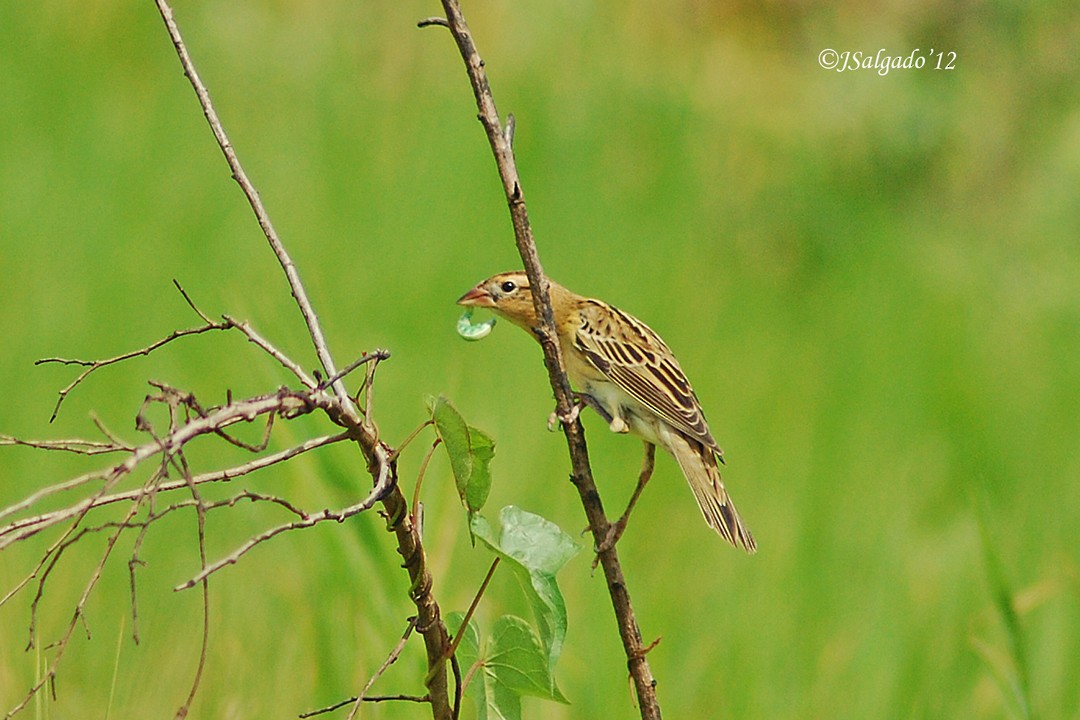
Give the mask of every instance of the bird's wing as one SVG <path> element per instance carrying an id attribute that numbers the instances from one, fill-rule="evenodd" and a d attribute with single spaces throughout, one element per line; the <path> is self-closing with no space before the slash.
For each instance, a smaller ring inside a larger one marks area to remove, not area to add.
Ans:
<path id="1" fill-rule="evenodd" d="M 722 455 L 720 449 L 711 434 L 697 398 L 685 374 L 664 341 L 649 327 L 632 316 L 600 301 L 587 300 L 579 306 L 581 323 L 576 332 L 575 343 L 591 364 L 620 388 L 672 426 Z"/>

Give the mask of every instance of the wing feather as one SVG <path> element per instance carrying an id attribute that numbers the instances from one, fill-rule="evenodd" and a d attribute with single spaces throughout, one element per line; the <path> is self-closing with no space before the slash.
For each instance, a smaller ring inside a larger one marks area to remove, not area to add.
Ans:
<path id="1" fill-rule="evenodd" d="M 588 300 L 580 306 L 581 323 L 576 334 L 575 343 L 592 365 L 628 394 L 675 428 L 722 455 L 719 447 L 711 435 L 699 402 L 685 374 L 667 345 L 654 331 L 638 319 L 600 301 Z"/>

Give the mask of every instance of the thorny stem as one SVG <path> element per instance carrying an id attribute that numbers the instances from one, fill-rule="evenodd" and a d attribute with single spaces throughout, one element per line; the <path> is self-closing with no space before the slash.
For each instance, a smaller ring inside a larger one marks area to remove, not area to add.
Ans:
<path id="1" fill-rule="evenodd" d="M 484 66 L 457 0 L 440 0 L 446 14 L 445 23 L 434 20 L 423 21 L 422 25 L 444 25 L 449 28 L 465 64 L 483 126 L 496 161 L 514 228 L 516 244 L 532 288 L 535 309 L 540 322 L 535 331 L 542 347 L 559 418 L 569 417 L 572 406 L 572 393 L 564 368 L 555 329 L 547 282 L 537 253 L 511 144 L 512 133 L 503 130 Z M 642 720 L 655 720 L 662 717 L 655 689 L 656 684 L 645 656 L 645 649 L 615 547 L 611 546 L 598 552 L 613 605 L 630 672 L 633 678 Z M 593 479 L 583 428 L 578 420 L 563 425 L 572 465 L 572 481 L 579 493 L 597 548 L 607 536 L 610 525 Z"/>

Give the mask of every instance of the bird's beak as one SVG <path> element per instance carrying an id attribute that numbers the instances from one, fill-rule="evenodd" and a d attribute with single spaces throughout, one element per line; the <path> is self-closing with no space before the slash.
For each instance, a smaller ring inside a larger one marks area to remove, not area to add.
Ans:
<path id="1" fill-rule="evenodd" d="M 486 308 L 494 308 L 496 304 L 490 293 L 481 286 L 477 286 L 465 293 L 456 303 L 463 306 Z"/>

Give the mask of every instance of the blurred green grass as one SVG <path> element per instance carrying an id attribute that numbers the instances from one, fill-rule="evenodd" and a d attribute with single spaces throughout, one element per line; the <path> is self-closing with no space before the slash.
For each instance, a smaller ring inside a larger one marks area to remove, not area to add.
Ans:
<path id="1" fill-rule="evenodd" d="M 975 505 L 985 500 L 985 522 L 1018 614 L 1035 717 L 1077 717 L 1080 656 L 1080 362 L 1080 100 L 1074 44 L 1080 13 L 1072 3 L 888 6 L 867 21 L 863 4 L 730 6 L 688 0 L 661 6 L 612 3 L 465 4 L 502 112 L 516 113 L 519 167 L 546 270 L 560 282 L 644 317 L 679 353 L 729 459 L 727 482 L 762 547 L 750 560 L 721 545 L 699 519 L 674 463 L 664 458 L 620 548 L 644 635 L 664 639 L 650 655 L 664 710 L 672 717 L 1015 717 L 980 646 L 1007 667 L 1009 641 L 984 564 Z M 339 359 L 382 345 L 395 355 L 379 372 L 377 421 L 393 443 L 422 421 L 425 395 L 441 393 L 498 441 L 491 509 L 514 502 L 575 532 L 582 524 L 561 439 L 542 430 L 551 402 L 537 347 L 503 324 L 484 343 L 464 344 L 454 334 L 455 298 L 483 276 L 518 266 L 499 186 L 454 46 L 442 30 L 413 28 L 437 3 L 243 3 L 179 4 L 176 16 L 238 151 L 296 260 Z M 102 374 L 74 394 L 53 427 L 45 422 L 70 371 L 31 363 L 44 356 L 104 357 L 197 322 L 170 285 L 176 277 L 206 312 L 242 316 L 309 366 L 315 365 L 285 285 L 210 136 L 152 5 L 45 1 L 31 11 L 0 4 L 0 332 L 5 339 L 0 431 L 26 437 L 89 435 L 91 410 L 127 438 L 149 377 L 197 391 L 207 403 L 276 386 L 285 377 L 236 338 L 199 338 Z M 397 640 L 408 612 L 404 579 L 377 516 L 279 539 L 219 576 L 213 597 L 210 665 L 194 714 L 221 718 L 290 715 L 355 693 Z M 193 518 L 177 519 L 148 538 L 139 589 L 141 645 L 121 645 L 112 716 L 145 718 L 176 710 L 197 659 L 198 597 L 169 591 L 196 568 Z M 610 606 L 583 553 L 562 575 L 571 624 L 559 680 L 571 707 L 525 705 L 534 715 L 571 718 L 633 716 Z M 55 715 L 105 706 L 130 603 L 122 558 L 88 607 L 91 642 L 78 633 L 61 671 Z M 427 536 L 444 609 L 464 609 L 487 564 L 468 544 L 447 468 L 436 463 L 426 485 Z M 362 477 L 350 452 L 329 452 L 246 484 L 318 507 L 347 503 Z M 959 54 L 955 72 L 833 73 L 816 65 L 820 49 L 906 52 L 932 46 Z M 13 706 L 34 678 L 25 596 L 0 610 L 0 702 Z M 641 450 L 588 418 L 589 440 L 602 493 L 615 511 L 631 490 Z M 0 451 L 0 504 L 88 465 L 9 447 Z M 43 638 L 65 623 L 93 555 L 89 546 L 51 580 Z M 267 509 L 241 507 L 210 522 L 212 556 L 281 518 Z M 420 653 L 408 654 L 380 683 L 390 692 L 415 692 L 423 672 Z M 500 578 L 480 619 L 522 607 L 510 579 Z M 0 555 L 4 591 L 33 566 L 27 547 Z M 417 709 L 380 705 L 369 717 L 413 717 Z M 415 477 L 420 450 L 403 457 L 403 478 Z M 325 430 L 305 422 L 287 435 Z"/>

